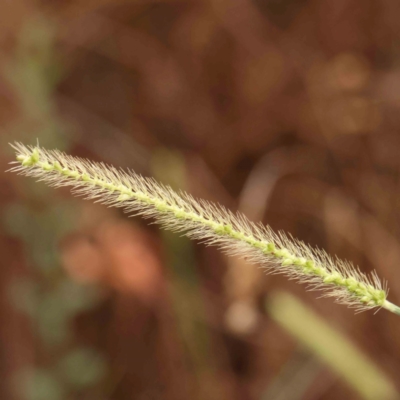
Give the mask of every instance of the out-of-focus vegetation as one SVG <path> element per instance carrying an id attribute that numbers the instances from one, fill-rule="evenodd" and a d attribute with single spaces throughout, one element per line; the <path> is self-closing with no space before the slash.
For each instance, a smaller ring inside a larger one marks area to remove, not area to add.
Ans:
<path id="1" fill-rule="evenodd" d="M 390 300 L 400 302 L 399 268 L 400 130 L 399 110 L 400 66 L 400 6 L 396 2 L 347 0 L 339 1 L 165 1 L 67 0 L 53 1 L 3 0 L 0 5 L 0 158 L 3 171 L 12 157 L 6 142 L 17 140 L 66 150 L 70 153 L 132 169 L 244 213 L 358 264 L 363 271 L 374 269 L 390 282 Z M 369 398 L 362 386 L 378 388 L 388 398 L 396 398 L 400 368 L 400 322 L 397 316 L 382 312 L 357 314 L 326 299 L 319 299 L 281 277 L 266 276 L 257 267 L 153 228 L 113 210 L 71 198 L 67 191 L 57 191 L 11 174 L 1 174 L 1 256 L 0 398 L 15 400 L 126 399 L 288 399 L 324 400 Z M 274 296 L 267 313 L 263 306 L 277 287 L 294 293 L 304 304 Z M 312 328 L 312 344 L 306 329 Z M 351 375 L 350 364 L 358 371 Z"/>
<path id="2" fill-rule="evenodd" d="M 270 315 L 275 320 L 291 334 L 313 354 L 324 362 L 343 379 L 347 381 L 359 394 L 364 399 L 396 399 L 397 395 L 395 388 L 378 369 L 371 360 L 359 351 L 356 346 L 337 330 L 332 330 L 328 323 L 316 315 L 293 296 L 283 292 L 271 294 L 268 306 Z"/>

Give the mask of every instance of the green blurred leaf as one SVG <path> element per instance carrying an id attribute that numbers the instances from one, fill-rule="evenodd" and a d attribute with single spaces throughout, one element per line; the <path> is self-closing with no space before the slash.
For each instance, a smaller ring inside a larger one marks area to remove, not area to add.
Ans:
<path id="1" fill-rule="evenodd" d="M 297 340 L 304 345 L 341 377 L 366 400 L 390 400 L 399 398 L 399 394 L 389 379 L 380 371 L 379 367 L 360 350 L 342 333 L 332 327 L 297 298 L 285 292 L 278 292 L 269 297 L 268 307 L 269 315 Z"/>
<path id="2" fill-rule="evenodd" d="M 66 355 L 59 365 L 59 371 L 61 375 L 69 385 L 73 386 L 76 389 L 83 389 L 91 386 L 99 382 L 104 376 L 106 372 L 106 363 L 102 356 L 93 350 L 85 348 L 78 348 Z"/>
<path id="3" fill-rule="evenodd" d="M 8 297 L 12 305 L 17 309 L 27 314 L 32 317 L 36 314 L 38 308 L 40 292 L 38 291 L 40 290 L 39 286 L 35 281 L 27 279 L 22 279 L 11 283 L 8 289 Z"/>
<path id="4" fill-rule="evenodd" d="M 64 306 L 70 314 L 74 314 L 88 310 L 92 309 L 101 299 L 101 294 L 98 288 L 94 286 L 86 286 L 80 285 L 68 279 L 61 282 L 58 289 L 58 292 L 62 302 L 63 302 Z"/>
<path id="5" fill-rule="evenodd" d="M 65 397 L 65 393 L 64 389 L 58 380 L 50 372 L 43 369 L 33 369 L 21 371 L 14 377 L 14 384 L 21 397 L 25 400 L 63 400 Z"/>
<path id="6" fill-rule="evenodd" d="M 45 343 L 52 346 L 61 344 L 69 338 L 71 334 L 70 327 L 70 315 L 62 300 L 56 291 L 55 293 L 46 293 L 40 300 L 36 322 L 38 333 Z"/>

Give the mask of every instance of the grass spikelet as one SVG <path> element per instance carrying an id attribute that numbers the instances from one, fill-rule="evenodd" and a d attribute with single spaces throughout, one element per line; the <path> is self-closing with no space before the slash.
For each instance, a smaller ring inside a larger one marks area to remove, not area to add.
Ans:
<path id="1" fill-rule="evenodd" d="M 290 278 L 307 284 L 310 289 L 323 290 L 324 296 L 332 297 L 339 303 L 353 307 L 360 311 L 382 307 L 400 315 L 400 308 L 387 301 L 387 288 L 374 273 L 366 275 L 350 263 L 329 256 L 325 251 L 311 248 L 302 242 L 282 233 L 277 234 L 269 227 L 251 222 L 242 214 L 235 214 L 221 206 L 202 200 L 197 200 L 187 193 L 178 193 L 150 178 L 146 178 L 131 171 L 127 172 L 104 164 L 73 157 L 56 150 L 46 150 L 36 146 L 26 146 L 20 143 L 15 143 L 16 158 L 11 171 L 33 177 L 54 187 L 71 186 L 74 194 L 111 206 L 123 208 L 127 213 L 140 215 L 146 218 L 154 218 L 157 223 L 170 230 L 178 232 L 184 232 L 186 236 L 219 247 L 230 255 L 241 255 L 259 264 L 269 272 L 282 274 Z"/>

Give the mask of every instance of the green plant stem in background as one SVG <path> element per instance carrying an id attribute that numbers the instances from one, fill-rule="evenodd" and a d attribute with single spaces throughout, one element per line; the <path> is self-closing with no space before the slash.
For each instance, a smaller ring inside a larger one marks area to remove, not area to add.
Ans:
<path id="1" fill-rule="evenodd" d="M 16 151 L 17 161 L 11 171 L 34 177 L 55 187 L 72 186 L 76 194 L 84 196 L 110 206 L 123 207 L 125 211 L 141 215 L 146 218 L 153 218 L 165 228 L 175 231 L 184 232 L 188 237 L 218 246 L 230 254 L 244 256 L 266 268 L 270 272 L 283 274 L 298 281 L 309 284 L 310 289 L 325 289 L 325 296 L 334 297 L 337 302 L 354 307 L 359 311 L 376 308 L 384 308 L 398 314 L 398 308 L 386 300 L 387 290 L 375 273 L 368 275 L 361 272 L 350 263 L 332 258 L 324 251 L 311 248 L 304 243 L 282 233 L 276 234 L 268 227 L 250 222 L 243 214 L 234 214 L 222 207 L 202 200 L 197 200 L 185 193 L 178 193 L 150 178 L 145 178 L 131 171 L 126 172 L 104 164 L 72 157 L 57 150 L 46 150 L 36 146 L 27 146 L 17 143 L 12 146 Z"/>
<path id="2" fill-rule="evenodd" d="M 299 342 L 303 344 L 308 350 L 332 369 L 337 375 L 341 377 L 365 400 L 394 400 L 399 398 L 399 394 L 394 386 L 377 365 L 357 347 L 342 333 L 332 327 L 297 298 L 285 292 L 275 292 L 268 297 L 267 308 L 269 315 Z"/>

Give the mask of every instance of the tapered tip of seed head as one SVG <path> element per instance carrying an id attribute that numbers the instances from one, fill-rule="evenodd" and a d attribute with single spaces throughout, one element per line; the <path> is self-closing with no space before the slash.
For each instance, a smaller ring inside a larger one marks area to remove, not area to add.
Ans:
<path id="1" fill-rule="evenodd" d="M 16 152 L 16 158 L 17 162 L 21 163 L 22 166 L 27 166 L 25 167 L 33 166 L 39 162 L 40 158 L 40 148 L 38 147 L 27 147 L 20 143 L 17 142 L 13 144 L 10 143 L 10 145 Z"/>

